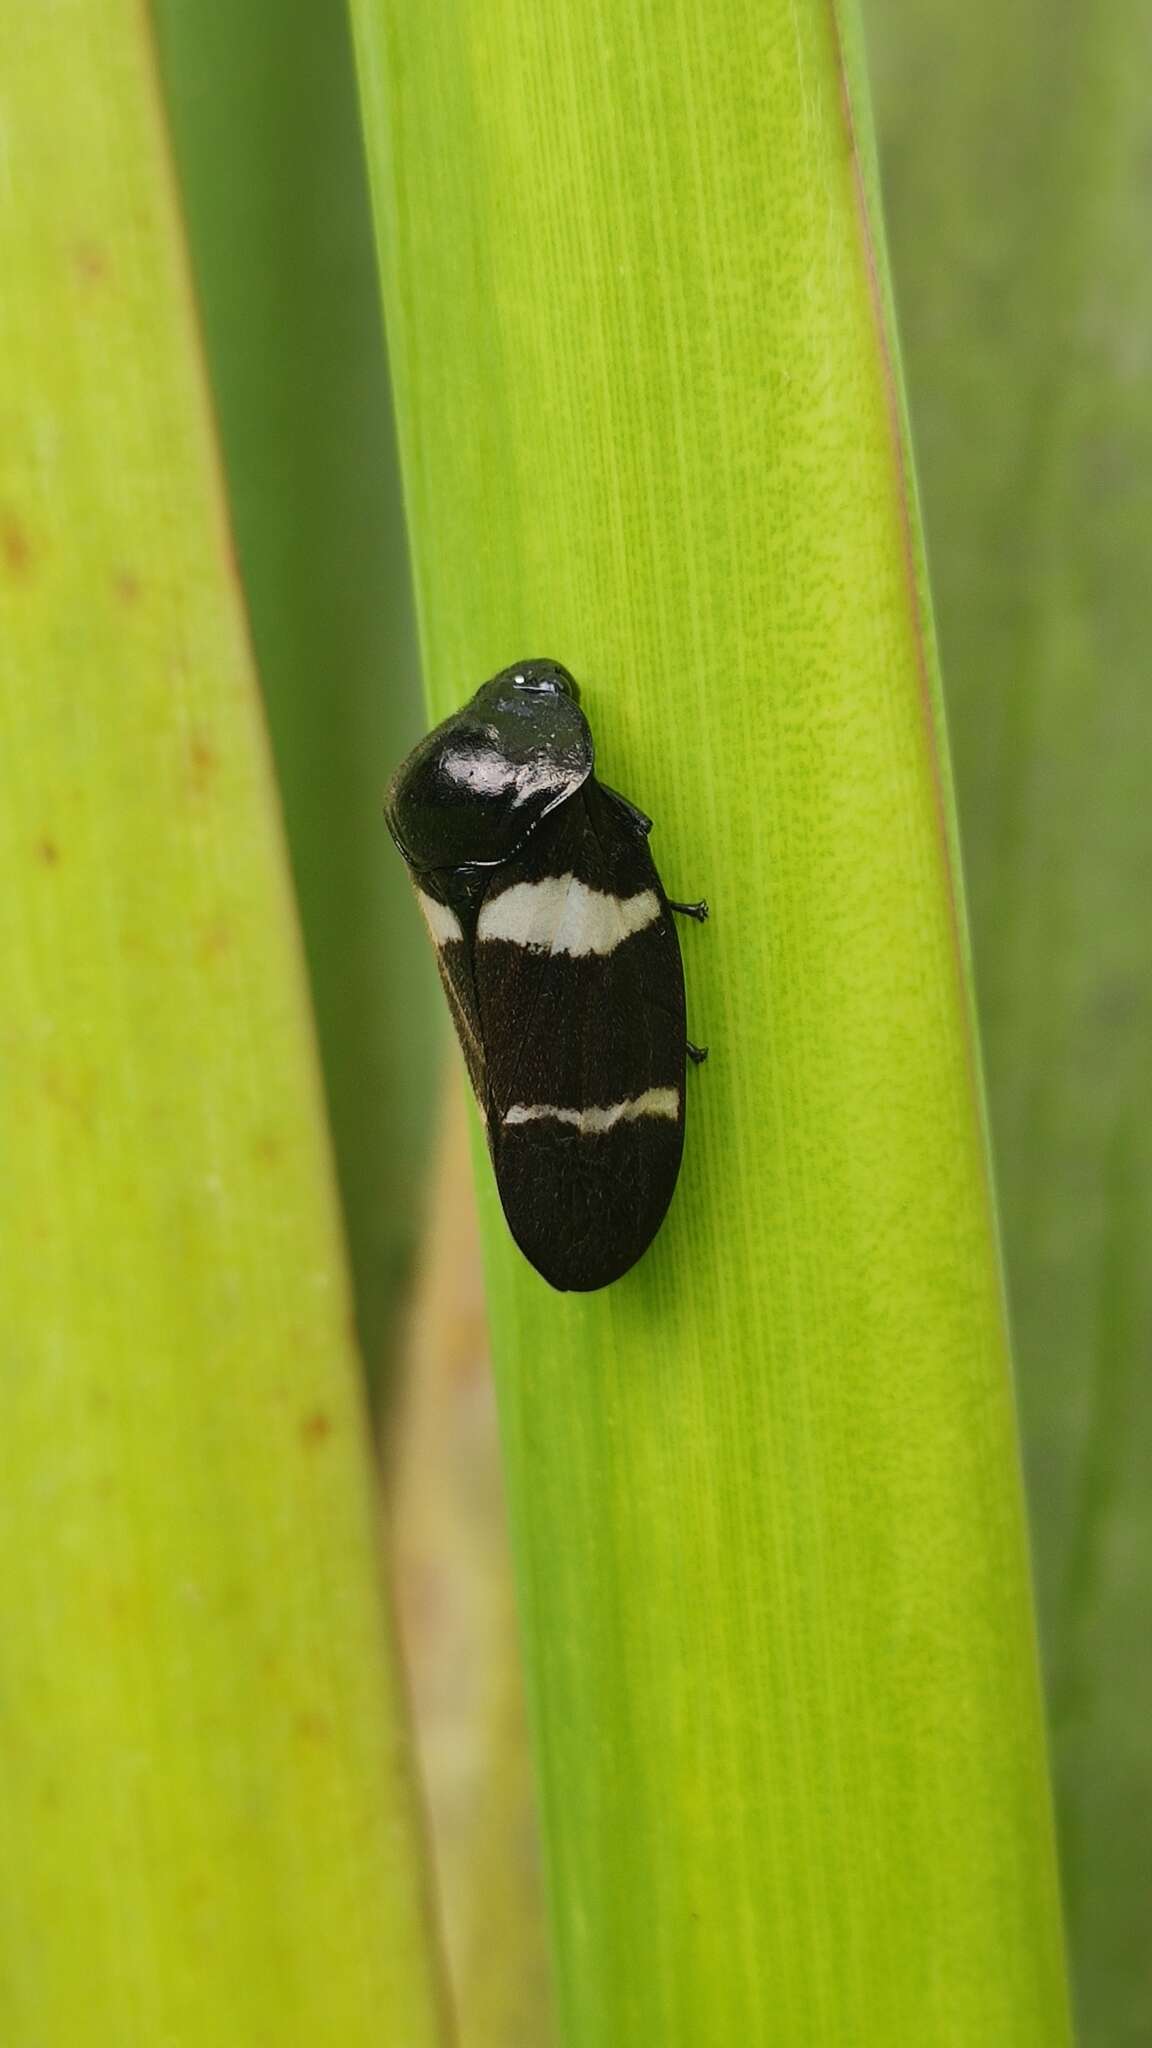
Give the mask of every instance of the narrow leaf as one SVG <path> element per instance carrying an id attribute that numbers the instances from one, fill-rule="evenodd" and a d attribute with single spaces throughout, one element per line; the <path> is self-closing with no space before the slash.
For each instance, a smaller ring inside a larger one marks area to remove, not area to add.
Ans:
<path id="1" fill-rule="evenodd" d="M 584 683 L 605 776 L 646 808 L 669 889 L 712 899 L 713 923 L 687 935 L 692 1026 L 713 1057 L 692 1084 L 686 1173 L 667 1228 L 641 1268 L 601 1297 L 557 1298 L 517 1258 L 483 1179 L 496 1351 L 549 1850 L 562 2023 L 569 2045 L 1060 2043 L 1066 2036 L 1064 1985 L 1012 1407 L 953 860 L 950 799 L 871 188 L 866 97 L 832 10 L 811 0 L 613 9 L 583 0 L 555 13 L 505 0 L 455 0 L 433 13 L 356 0 L 359 42 L 428 684 L 439 714 L 505 660 L 557 655 Z"/>
<path id="2" fill-rule="evenodd" d="M 59 0 L 9 14 L 0 82 L 0 407 L 0 752 L 5 984 L 0 1067 L 0 1242 L 3 1246 L 0 1535 L 0 2036 L 7 2042 L 113 2048 L 263 2042 L 304 2048 L 431 2044 L 440 2038 L 410 1793 L 377 1569 L 375 1502 L 292 905 L 219 489 L 144 9 L 129 0 Z"/>
<path id="3" fill-rule="evenodd" d="M 1050 11 L 1032 0 L 1011 10 L 869 0 L 880 67 L 885 162 L 957 753 L 1032 1506 L 1072 1955 L 1085 2048 L 1137 2048 L 1152 2039 L 1152 1975 L 1147 1875 L 1152 1853 L 1152 1424 L 1152 948 L 1149 937 L 1152 586 L 1148 479 L 1152 466 L 1152 272 L 1147 253 L 1147 170 L 1152 148 L 1152 14 L 1135 0 L 1114 0 L 1054 33 Z"/>

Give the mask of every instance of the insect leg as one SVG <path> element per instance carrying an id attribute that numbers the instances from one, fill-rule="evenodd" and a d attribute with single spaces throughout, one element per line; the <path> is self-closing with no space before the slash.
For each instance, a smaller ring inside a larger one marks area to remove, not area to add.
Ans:
<path id="1" fill-rule="evenodd" d="M 709 917 L 709 907 L 707 901 L 703 899 L 693 903 L 680 902 L 667 898 L 669 908 L 675 912 L 688 916 L 701 923 Z"/>
<path id="2" fill-rule="evenodd" d="M 689 1040 L 686 1045 L 687 1055 L 694 1064 L 700 1065 L 708 1059 L 709 1047 L 698 1047 Z"/>

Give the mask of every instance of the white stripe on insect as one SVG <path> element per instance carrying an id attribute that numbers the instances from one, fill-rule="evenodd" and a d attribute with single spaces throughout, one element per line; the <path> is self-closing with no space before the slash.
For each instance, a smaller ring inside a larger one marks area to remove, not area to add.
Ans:
<path id="1" fill-rule="evenodd" d="M 486 902 L 479 917 L 477 931 L 479 940 L 504 940 L 529 949 L 578 957 L 610 954 L 623 941 L 654 923 L 660 917 L 660 901 L 651 889 L 623 898 L 589 888 L 569 873 L 532 882 L 520 882 Z"/>
<path id="2" fill-rule="evenodd" d="M 433 940 L 438 947 L 451 942 L 463 940 L 463 932 L 459 922 L 452 910 L 447 906 L 417 890 L 417 902 Z"/>
<path id="3" fill-rule="evenodd" d="M 514 1105 L 503 1115 L 503 1125 L 519 1125 L 541 1120 L 553 1120 L 570 1125 L 584 1134 L 602 1134 L 623 1122 L 631 1122 L 648 1116 L 678 1120 L 680 1105 L 679 1091 L 673 1088 L 651 1088 L 640 1096 L 608 1106 L 578 1109 L 548 1105 Z"/>

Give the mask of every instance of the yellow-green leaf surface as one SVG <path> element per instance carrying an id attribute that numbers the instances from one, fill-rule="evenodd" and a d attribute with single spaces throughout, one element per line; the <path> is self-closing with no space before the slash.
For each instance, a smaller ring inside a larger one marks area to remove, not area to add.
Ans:
<path id="1" fill-rule="evenodd" d="M 710 896 L 712 924 L 685 932 L 692 1029 L 713 1055 L 691 1082 L 686 1167 L 670 1220 L 641 1268 L 600 1297 L 558 1298 L 517 1257 L 483 1178 L 495 1344 L 547 1841 L 563 2035 L 570 2048 L 744 2048 L 749 2044 L 1058 2048 L 1066 2038 L 1065 1994 L 1013 1419 L 952 847 L 951 809 L 868 160 L 867 104 L 843 20 L 818 0 L 673 0 L 661 9 L 455 0 L 433 11 L 355 0 L 428 689 L 440 716 L 504 661 L 545 652 L 569 662 L 584 686 L 603 775 L 656 818 L 653 846 L 672 894 Z"/>
<path id="2" fill-rule="evenodd" d="M 419 733 L 419 683 L 371 227 L 347 15 L 341 0 L 155 0 L 155 14 L 226 465 L 233 519 L 278 774 L 308 961 L 363 1342 L 373 1379 L 389 1355 L 398 1295 L 415 1242 L 432 1105 L 433 1064 L 443 1042 L 434 970 L 418 919 L 384 852 L 380 796 L 389 768 Z"/>
<path id="3" fill-rule="evenodd" d="M 903 308 L 956 748 L 1030 1487 L 1072 1958 L 1085 2048 L 1141 2048 L 1152 2039 L 1148 1872 L 1152 1864 L 1152 1033 L 1152 946 L 1149 935 L 1152 588 L 1152 271 L 1148 251 L 1148 166 L 1152 149 L 1152 14 L 1142 0 L 1112 0 L 1053 35 L 1050 10 L 1035 0 L 1005 11 L 986 0 L 959 10 L 948 0 L 871 0 L 898 297 Z"/>
<path id="4" fill-rule="evenodd" d="M 223 2048 L 223 2044 L 430 2044 L 439 2037 L 412 1814 L 378 1574 L 375 1501 L 292 908 L 212 446 L 144 10 L 132 0 L 60 0 L 8 13 L 0 78 L 0 746 L 4 991 L 0 1032 L 0 1434 L 0 2037 L 13 2048 Z"/>

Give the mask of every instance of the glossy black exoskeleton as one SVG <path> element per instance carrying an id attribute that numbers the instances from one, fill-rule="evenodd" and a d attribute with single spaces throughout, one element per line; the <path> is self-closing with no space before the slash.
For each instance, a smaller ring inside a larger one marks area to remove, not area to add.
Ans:
<path id="1" fill-rule="evenodd" d="M 385 808 L 389 828 L 412 873 L 485 1126 L 501 1199 L 513 1237 L 539 1272 L 558 1289 L 588 1291 L 618 1278 L 641 1256 L 660 1226 L 677 1181 L 683 1145 L 686 1038 L 683 974 L 673 909 L 703 917 L 706 906 L 673 904 L 665 893 L 648 849 L 649 819 L 595 777 L 593 740 L 572 675 L 552 660 L 529 660 L 502 671 L 417 746 L 392 779 Z"/>

